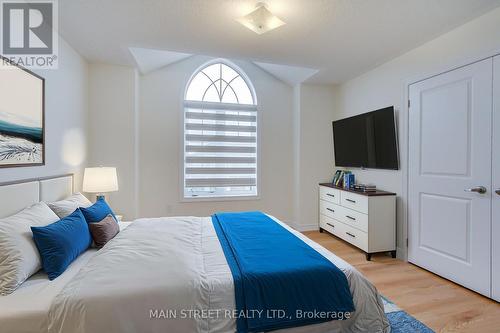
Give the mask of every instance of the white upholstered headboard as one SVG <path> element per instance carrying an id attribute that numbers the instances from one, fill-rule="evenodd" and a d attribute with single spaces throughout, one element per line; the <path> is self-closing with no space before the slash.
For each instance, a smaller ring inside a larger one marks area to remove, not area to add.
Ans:
<path id="1" fill-rule="evenodd" d="M 73 194 L 73 174 L 56 176 L 17 181 L 6 183 L 0 183 L 0 218 L 6 217 L 14 214 L 31 205 L 40 201 L 50 202 L 60 200 Z"/>

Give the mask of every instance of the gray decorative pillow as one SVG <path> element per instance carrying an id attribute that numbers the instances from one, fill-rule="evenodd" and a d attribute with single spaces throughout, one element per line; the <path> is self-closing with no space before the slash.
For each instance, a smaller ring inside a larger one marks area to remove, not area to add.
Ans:
<path id="1" fill-rule="evenodd" d="M 99 248 L 103 247 L 106 243 L 116 236 L 120 230 L 120 228 L 118 224 L 112 215 L 108 214 L 104 219 L 99 222 L 88 223 L 89 228 L 93 239 L 97 247 Z"/>
<path id="2" fill-rule="evenodd" d="M 41 260 L 37 249 L 32 237 L 31 226 L 45 226 L 59 220 L 58 216 L 44 203 L 40 202 L 29 207 L 16 214 L 0 220 L 0 295 L 7 295 L 11 293 L 27 279 L 36 272 L 41 269 Z"/>
<path id="3" fill-rule="evenodd" d="M 76 193 L 63 200 L 46 204 L 50 207 L 50 208 L 61 219 L 68 216 L 74 212 L 77 208 L 82 207 L 87 208 L 91 206 L 92 204 L 87 198 L 80 193 Z"/>

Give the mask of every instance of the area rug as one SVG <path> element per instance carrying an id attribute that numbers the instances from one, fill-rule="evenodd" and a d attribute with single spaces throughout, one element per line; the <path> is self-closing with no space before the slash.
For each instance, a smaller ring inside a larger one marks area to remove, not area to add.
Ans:
<path id="1" fill-rule="evenodd" d="M 390 323 L 391 327 L 391 333 L 435 333 L 431 329 L 398 307 L 393 303 L 384 297 L 382 297 L 383 302 L 386 315 Z"/>

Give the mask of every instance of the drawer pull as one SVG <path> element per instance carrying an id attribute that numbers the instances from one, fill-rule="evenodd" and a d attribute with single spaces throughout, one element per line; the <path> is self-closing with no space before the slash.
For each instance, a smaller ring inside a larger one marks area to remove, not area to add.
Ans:
<path id="1" fill-rule="evenodd" d="M 351 199 L 344 199 L 347 201 L 352 203 L 356 203 L 356 201 Z"/>
<path id="2" fill-rule="evenodd" d="M 347 218 L 354 221 L 357 219 L 350 216 L 346 215 L 346 219 Z"/>
<path id="3" fill-rule="evenodd" d="M 326 195 L 331 197 L 335 197 L 335 195 L 328 193 Z"/>
<path id="4" fill-rule="evenodd" d="M 326 208 L 327 210 L 333 213 L 336 211 L 330 208 Z"/>
<path id="5" fill-rule="evenodd" d="M 348 232 L 346 232 L 346 234 L 354 238 L 357 237 L 355 235 Z"/>
<path id="6" fill-rule="evenodd" d="M 333 228 L 334 228 L 336 227 L 332 224 L 328 223 L 326 223 L 327 225 Z"/>

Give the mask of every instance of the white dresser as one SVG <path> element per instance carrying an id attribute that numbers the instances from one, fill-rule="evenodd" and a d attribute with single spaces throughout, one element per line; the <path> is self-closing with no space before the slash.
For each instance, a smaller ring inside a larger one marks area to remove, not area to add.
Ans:
<path id="1" fill-rule="evenodd" d="M 366 193 L 343 189 L 327 183 L 319 185 L 319 216 L 320 232 L 326 231 L 348 242 L 364 251 L 367 260 L 371 260 L 371 254 L 379 252 L 391 252 L 392 257 L 396 257 L 396 194 L 378 190 L 372 193 Z"/>

